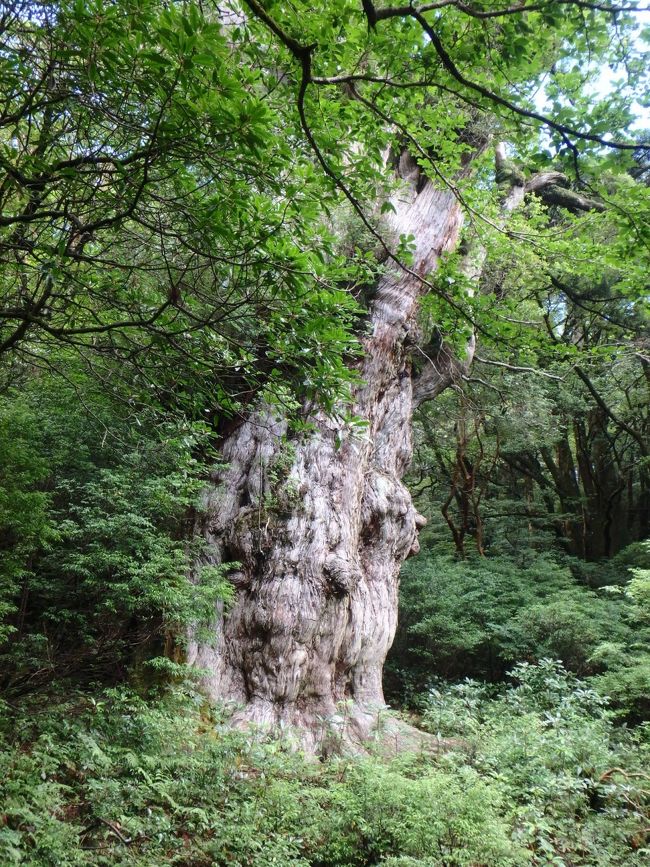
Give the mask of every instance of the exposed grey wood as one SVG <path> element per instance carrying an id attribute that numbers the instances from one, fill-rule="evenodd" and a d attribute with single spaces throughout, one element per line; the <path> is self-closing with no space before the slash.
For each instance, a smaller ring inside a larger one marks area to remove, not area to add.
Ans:
<path id="1" fill-rule="evenodd" d="M 456 247 L 462 222 L 461 208 L 453 193 L 420 178 L 417 184 L 406 184 L 393 198 L 392 231 L 415 236 L 413 275 L 394 267 L 380 281 L 370 309 L 361 372 L 363 382 L 354 395 L 354 413 L 368 424 L 360 434 L 339 430 L 336 421 L 317 411 L 311 417 L 316 432 L 287 448 L 283 441 L 287 425 L 268 413 L 254 413 L 228 439 L 222 452 L 228 468 L 217 474 L 205 497 L 209 517 L 204 528 L 213 563 L 236 560 L 241 564 L 235 576 L 238 598 L 230 615 L 217 617 L 212 642 L 191 641 L 188 660 L 211 671 L 204 685 L 212 697 L 238 704 L 236 722 L 295 727 L 302 746 L 314 752 L 325 748 L 329 739 L 360 744 L 372 731 L 383 706 L 382 667 L 395 633 L 399 568 L 407 556 L 418 551 L 417 532 L 423 523 L 402 480 L 412 455 L 411 420 L 413 404 L 409 334 L 417 329 L 415 320 L 423 283 L 416 275 L 434 272 L 441 254 Z"/>
<path id="2" fill-rule="evenodd" d="M 304 749 L 324 750 L 333 739 L 340 746 L 362 743 L 372 733 L 384 704 L 381 670 L 396 629 L 399 570 L 405 559 L 418 551 L 417 531 L 423 524 L 402 481 L 412 455 L 411 422 L 414 405 L 437 395 L 469 370 L 476 342 L 471 336 L 462 360 L 443 341 L 412 382 L 411 354 L 418 341 L 417 311 L 425 277 L 435 271 L 441 254 L 456 248 L 462 224 L 461 206 L 451 190 L 436 188 L 404 153 L 397 164 L 404 184 L 393 197 L 390 235 L 413 235 L 415 246 L 412 269 L 389 268 L 379 282 L 369 309 L 369 332 L 363 337 L 362 384 L 355 390 L 353 412 L 367 424 L 361 433 L 340 429 L 337 422 L 319 410 L 309 416 L 315 432 L 287 445 L 287 423 L 267 410 L 253 413 L 229 436 L 222 449 L 227 468 L 216 473 L 206 493 L 207 521 L 202 529 L 209 544 L 209 562 L 240 562 L 233 576 L 237 600 L 228 617 L 218 612 L 211 641 L 191 641 L 188 660 L 210 672 L 204 686 L 212 697 L 237 705 L 236 723 L 292 728 Z M 503 175 L 502 221 L 522 203 L 526 192 L 541 194 L 550 187 L 559 189 L 557 172 L 525 181 L 521 173 L 506 166 L 504 146 L 498 145 L 497 168 Z M 487 254 L 479 242 L 470 244 L 461 266 L 470 282 L 478 282 Z"/>

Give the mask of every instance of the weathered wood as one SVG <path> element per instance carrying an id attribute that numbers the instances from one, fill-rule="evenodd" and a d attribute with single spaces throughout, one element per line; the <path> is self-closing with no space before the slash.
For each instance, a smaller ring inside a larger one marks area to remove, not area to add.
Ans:
<path id="1" fill-rule="evenodd" d="M 406 153 L 396 163 L 403 185 L 393 198 L 390 233 L 415 237 L 412 268 L 390 267 L 382 277 L 370 303 L 368 332 L 363 338 L 362 382 L 354 395 L 353 413 L 366 423 L 360 434 L 340 429 L 337 422 L 320 410 L 309 414 L 315 432 L 300 439 L 290 439 L 285 421 L 268 411 L 255 411 L 227 439 L 222 450 L 227 469 L 217 472 L 206 494 L 207 521 L 204 527 L 212 563 L 239 562 L 232 579 L 238 595 L 232 612 L 218 617 L 211 642 L 191 642 L 188 660 L 210 671 L 204 685 L 212 697 L 238 704 L 236 722 L 293 727 L 303 747 L 318 752 L 334 737 L 337 743 L 360 744 L 371 734 L 383 706 L 382 668 L 396 629 L 399 571 L 404 559 L 418 551 L 418 530 L 424 523 L 401 480 L 412 457 L 411 420 L 415 404 L 434 397 L 467 372 L 474 350 L 474 336 L 469 340 L 463 360 L 456 357 L 444 340 L 414 379 L 410 355 L 420 336 L 416 320 L 424 278 L 435 271 L 441 255 L 456 248 L 463 220 L 461 206 L 451 190 L 437 188 Z M 521 204 L 527 191 L 539 195 L 559 182 L 557 172 L 525 182 L 521 173 L 512 173 L 502 196 L 502 222 Z M 487 257 L 481 242 L 470 244 L 461 266 L 470 283 L 478 281 Z M 497 169 L 505 170 L 505 147 L 496 146 Z"/>
<path id="2" fill-rule="evenodd" d="M 469 339 L 464 358 L 459 360 L 443 340 L 414 379 L 410 356 L 420 337 L 416 320 L 424 278 L 435 271 L 441 254 L 456 248 L 463 220 L 460 204 L 450 189 L 439 189 L 421 173 L 416 162 L 403 153 L 396 166 L 404 184 L 393 198 L 390 233 L 415 237 L 412 268 L 389 267 L 372 297 L 360 371 L 362 382 L 354 393 L 353 413 L 366 424 L 361 433 L 340 429 L 336 420 L 315 409 L 309 416 L 315 433 L 291 440 L 284 420 L 267 411 L 254 412 L 227 438 L 222 451 L 228 468 L 216 474 L 206 495 L 207 521 L 204 528 L 212 563 L 239 562 L 233 581 L 237 590 L 236 604 L 228 616 L 218 616 L 212 642 L 191 642 L 188 659 L 211 672 L 204 683 L 211 696 L 238 704 L 237 722 L 292 727 L 304 748 L 321 750 L 332 737 L 339 743 L 362 743 L 372 731 L 383 706 L 382 665 L 395 635 L 399 571 L 404 559 L 418 551 L 417 533 L 425 520 L 416 511 L 402 479 L 412 456 L 411 419 L 415 404 L 434 397 L 467 372 L 474 350 L 474 337 Z M 511 173 L 500 204 L 503 224 L 530 192 L 540 195 L 558 185 L 559 173 L 549 172 L 526 183 L 521 173 Z M 479 281 L 487 253 L 479 241 L 469 246 L 461 266 L 470 283 Z M 505 147 L 496 146 L 496 168 L 505 171 Z"/>
<path id="3" fill-rule="evenodd" d="M 406 557 L 418 550 L 417 533 L 425 520 L 418 515 L 402 479 L 412 456 L 411 421 L 413 402 L 409 337 L 413 331 L 423 282 L 416 275 L 434 272 L 441 254 L 456 247 L 462 222 L 461 208 L 453 193 L 420 178 L 417 184 L 407 182 L 393 200 L 392 231 L 415 236 L 413 274 L 393 266 L 380 281 L 370 307 L 368 333 L 363 338 L 362 382 L 354 396 L 354 413 L 367 423 L 360 434 L 339 430 L 336 422 L 318 410 L 311 415 L 315 433 L 287 443 L 285 422 L 261 411 L 251 416 L 227 439 L 222 452 L 228 468 L 216 474 L 206 496 L 208 519 L 204 528 L 213 563 L 238 560 L 236 605 L 227 617 L 219 616 L 212 642 L 192 641 L 188 659 L 211 672 L 204 685 L 211 696 L 238 704 L 237 722 L 295 727 L 303 747 L 317 752 L 333 737 L 348 744 L 361 742 L 370 735 L 384 704 L 381 669 L 395 633 L 399 568 Z"/>

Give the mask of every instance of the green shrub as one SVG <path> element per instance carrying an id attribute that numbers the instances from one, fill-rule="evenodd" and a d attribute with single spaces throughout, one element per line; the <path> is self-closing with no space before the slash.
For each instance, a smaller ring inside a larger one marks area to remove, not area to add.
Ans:
<path id="1" fill-rule="evenodd" d="M 526 556 L 477 558 L 460 561 L 448 554 L 426 552 L 406 563 L 402 575 L 398 632 L 389 660 L 389 685 L 394 696 L 401 700 L 425 689 L 433 674 L 448 680 L 460 680 L 467 677 L 501 681 L 509 667 L 519 660 L 536 661 L 548 656 L 562 660 L 567 668 L 583 676 L 602 672 L 608 665 L 608 659 L 598 652 L 603 645 L 620 644 L 627 654 L 636 637 L 629 621 L 630 602 L 622 595 L 594 591 L 578 583 L 569 568 L 549 556 L 527 551 Z"/>
<path id="2" fill-rule="evenodd" d="M 499 792 L 473 768 L 439 769 L 424 760 L 404 759 L 387 764 L 377 759 L 337 760 L 319 766 L 287 751 L 281 742 L 229 732 L 199 696 L 173 696 L 152 705 L 125 691 L 111 690 L 94 701 L 81 697 L 42 709 L 35 703 L 25 704 L 20 713 L 7 714 L 2 731 L 2 778 L 0 782 L 0 862 L 61 866 L 124 863 L 139 865 L 170 864 L 254 867 L 340 867 L 377 864 L 389 857 L 407 856 L 437 865 L 470 865 L 486 858 L 490 864 L 522 864 L 523 851 L 509 839 L 509 828 Z"/>
<path id="3" fill-rule="evenodd" d="M 113 398 L 100 395 L 79 375 L 87 390 L 82 408 L 76 391 L 67 384 L 47 377 L 33 380 L 23 394 L 11 393 L 0 401 L 0 643 L 0 664 L 7 686 L 18 691 L 35 688 L 61 675 L 114 679 L 123 675 L 134 658 L 133 650 L 146 645 L 148 657 L 161 649 L 165 634 L 180 633 L 189 622 L 206 621 L 213 615 L 215 602 L 225 599 L 231 591 L 221 570 L 207 569 L 190 581 L 190 565 L 198 550 L 187 542 L 188 520 L 200 489 L 199 464 L 193 453 L 204 441 L 202 426 L 160 422 L 144 410 L 132 412 Z"/>
<path id="4" fill-rule="evenodd" d="M 534 853 L 534 864 L 611 865 L 641 865 L 650 851 L 646 848 L 649 807 L 647 766 L 650 753 L 641 729 L 637 734 L 616 727 L 604 699 L 594 689 L 565 670 L 559 662 L 544 659 L 535 665 L 520 664 L 512 670 L 513 685 L 494 698 L 483 686 L 471 682 L 439 689 L 429 695 L 423 724 L 436 733 L 444 722 L 443 734 L 464 738 L 465 754 L 446 757 L 455 768 L 468 762 L 481 776 L 492 781 L 509 810 L 514 840 Z"/>
<path id="5" fill-rule="evenodd" d="M 326 819 L 321 832 L 322 844 L 314 846 L 314 863 L 331 866 L 377 864 L 390 855 L 430 859 L 430 863 L 450 865 L 470 865 L 482 860 L 505 865 L 521 863 L 524 853 L 511 843 L 498 792 L 468 766 L 452 773 L 412 761 L 404 761 L 386 765 L 376 761 L 362 761 L 348 766 L 340 781 L 331 780 L 325 797 Z"/>
<path id="6" fill-rule="evenodd" d="M 182 865 L 188 867 L 495 867 L 566 864 L 578 867 L 636 867 L 647 862 L 649 744 L 642 736 L 615 727 L 600 695 L 552 661 L 516 667 L 514 684 L 497 697 L 470 683 L 431 695 L 423 723 L 435 733 L 442 704 L 448 732 L 455 735 L 452 749 L 438 754 L 400 757 L 392 760 L 369 757 L 339 758 L 320 763 L 305 760 L 283 743 L 259 732 L 238 733 L 198 694 L 177 692 L 149 702 L 126 690 L 108 690 L 91 699 L 82 695 L 24 700 L 19 708 L 3 706 L 0 722 L 0 863 L 41 867 Z"/>

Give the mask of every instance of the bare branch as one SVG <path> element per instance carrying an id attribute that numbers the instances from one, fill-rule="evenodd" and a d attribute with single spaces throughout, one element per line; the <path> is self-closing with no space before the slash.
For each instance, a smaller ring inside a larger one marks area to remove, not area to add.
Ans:
<path id="1" fill-rule="evenodd" d="M 514 365 L 504 362 L 484 358 L 475 354 L 474 357 L 475 361 L 486 365 L 504 368 L 513 372 L 524 373 L 529 373 L 542 376 L 557 381 L 562 381 L 562 377 L 552 374 L 538 368 L 526 366 L 520 366 Z"/>

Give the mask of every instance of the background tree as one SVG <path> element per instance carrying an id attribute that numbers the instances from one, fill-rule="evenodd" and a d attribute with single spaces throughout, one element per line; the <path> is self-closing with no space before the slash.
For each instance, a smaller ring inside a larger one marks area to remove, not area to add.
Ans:
<path id="1" fill-rule="evenodd" d="M 391 695 L 422 691 L 435 671 L 451 679 L 473 676 L 499 681 L 514 659 L 559 658 L 574 671 L 592 676 L 631 721 L 645 718 L 648 668 L 643 629 L 625 591 L 633 568 L 648 565 L 641 541 L 647 537 L 647 341 L 646 274 L 635 269 L 648 253 L 644 245 L 620 230 L 620 214 L 628 210 L 623 196 L 641 202 L 643 193 L 624 176 L 609 179 L 608 208 L 575 218 L 553 207 L 536 212 L 538 204 L 529 200 L 525 217 L 529 229 L 539 218 L 551 231 L 544 245 L 519 249 L 520 257 L 498 244 L 487 257 L 477 301 L 487 305 L 497 298 L 504 313 L 504 336 L 484 337 L 472 365 L 436 403 L 421 407 L 416 417 L 416 452 L 410 479 L 417 505 L 430 520 L 421 556 L 404 570 L 399 631 L 391 657 Z M 459 269 L 450 260 L 446 278 L 456 279 Z M 517 213 L 508 225 L 516 230 Z"/>

